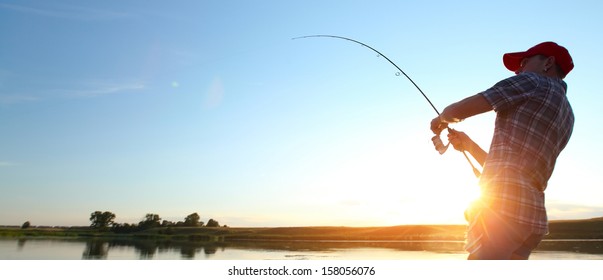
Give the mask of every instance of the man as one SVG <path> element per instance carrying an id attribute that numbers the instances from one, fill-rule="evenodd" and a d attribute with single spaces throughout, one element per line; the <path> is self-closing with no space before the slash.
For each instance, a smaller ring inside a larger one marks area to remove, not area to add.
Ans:
<path id="1" fill-rule="evenodd" d="M 504 66 L 518 75 L 502 80 L 487 90 L 452 104 L 445 108 L 439 116 L 431 121 L 431 129 L 437 136 L 452 123 L 492 110 L 496 111 L 495 130 L 488 154 L 463 133 L 449 129 L 449 140 L 457 150 L 467 151 L 484 167 L 480 179 L 481 197 L 465 214 L 469 222 L 466 248 L 469 253 L 469 259 L 526 259 L 548 231 L 548 224 L 545 206 L 544 193 L 558 157 L 568 142 L 573 129 L 574 117 L 572 109 L 566 97 L 567 84 L 562 80 L 574 67 L 572 59 L 567 49 L 553 42 L 543 42 L 523 52 L 508 53 L 503 55 Z"/>

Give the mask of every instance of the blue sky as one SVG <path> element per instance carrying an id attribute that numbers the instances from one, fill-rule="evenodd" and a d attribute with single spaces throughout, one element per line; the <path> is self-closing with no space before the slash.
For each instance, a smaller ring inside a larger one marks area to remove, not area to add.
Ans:
<path id="1" fill-rule="evenodd" d="M 601 101 L 596 81 L 600 78 L 601 12 L 601 1 L 171 1 L 0 1 L 0 193 L 0 224 L 19 225 L 28 220 L 35 225 L 88 225 L 89 214 L 97 210 L 115 212 L 118 222 L 139 222 L 146 213 L 156 213 L 166 220 L 177 221 L 196 211 L 205 220 L 212 218 L 231 226 L 306 226 L 321 225 L 376 226 L 424 223 L 463 223 L 463 208 L 477 192 L 477 182 L 461 153 L 449 152 L 441 156 L 432 148 L 429 121 L 436 115 L 419 93 L 393 66 L 366 48 L 344 40 L 317 38 L 291 40 L 301 35 L 326 34 L 345 36 L 367 43 L 392 59 L 420 86 L 438 108 L 478 92 L 513 74 L 502 66 L 502 53 L 521 51 L 543 41 L 555 41 L 569 49 L 577 67 L 567 76 L 568 94 L 577 118 L 574 133 L 566 150 L 562 153 L 546 194 L 550 219 L 603 217 L 603 174 L 598 123 Z M 494 113 L 487 113 L 456 125 L 487 149 L 493 127 Z"/>

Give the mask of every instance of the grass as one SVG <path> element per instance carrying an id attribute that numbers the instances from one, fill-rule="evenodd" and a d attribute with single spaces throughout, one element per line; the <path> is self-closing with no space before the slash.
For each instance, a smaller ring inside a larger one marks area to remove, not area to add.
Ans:
<path id="1" fill-rule="evenodd" d="M 16 227 L 0 227 L 0 237 L 11 237 L 15 238 L 30 237 L 94 238 L 120 238 L 143 239 L 178 240 L 201 241 L 232 241 L 275 240 L 284 241 L 299 240 L 316 241 L 321 240 L 344 241 L 399 241 L 406 240 L 410 241 L 431 240 L 464 240 L 466 226 L 462 225 L 401 225 L 403 226 L 379 227 L 243 227 L 239 228 L 223 227 L 216 228 L 204 227 L 174 227 L 168 228 L 162 227 L 126 234 L 118 234 L 108 231 L 100 231 L 85 227 L 34 227 L 23 229 Z M 544 239 L 603 239 L 603 218 L 583 220 L 551 221 L 550 226 L 550 233 Z"/>
<path id="2" fill-rule="evenodd" d="M 224 232 L 227 240 L 351 240 L 357 241 L 378 240 L 462 240 L 464 237 L 465 226 L 457 225 L 409 225 L 405 226 L 381 227 L 289 227 L 267 228 L 247 228 L 235 229 L 228 232 Z"/>
<path id="3" fill-rule="evenodd" d="M 601 218 L 596 218 L 584 220 L 573 220 L 557 221 L 553 221 L 549 223 L 549 230 L 550 232 L 546 239 L 603 239 L 603 217 L 599 217 Z"/>

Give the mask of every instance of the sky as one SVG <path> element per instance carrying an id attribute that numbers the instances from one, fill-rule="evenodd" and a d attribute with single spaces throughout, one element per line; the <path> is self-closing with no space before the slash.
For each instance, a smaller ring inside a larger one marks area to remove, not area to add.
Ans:
<path id="1" fill-rule="evenodd" d="M 110 211 L 116 214 L 116 223 L 137 223 L 148 213 L 155 213 L 165 220 L 180 221 L 196 211 L 204 221 L 212 218 L 227 226 L 389 226 L 407 224 L 462 224 L 464 207 L 478 194 L 477 180 L 462 154 L 452 150 L 440 156 L 433 147 L 428 123 L 437 115 L 418 91 L 393 65 L 361 45 L 334 38 L 291 38 L 316 34 L 346 36 L 370 45 L 391 59 L 409 75 L 440 110 L 449 104 L 486 89 L 512 74 L 502 66 L 502 53 L 523 51 L 542 41 L 554 41 L 568 48 L 576 67 L 565 79 L 576 118 L 573 136 L 560 157 L 546 192 L 549 219 L 583 219 L 603 216 L 602 135 L 598 126 L 602 101 L 596 81 L 601 78 L 602 1 L 280 1 L 274 0 L 170 1 L 0 1 L 0 225 L 47 225 L 60 226 L 89 225 L 92 211 Z M 454 126 L 473 137 L 484 149 L 489 147 L 495 114 L 491 112 L 471 118 Z"/>

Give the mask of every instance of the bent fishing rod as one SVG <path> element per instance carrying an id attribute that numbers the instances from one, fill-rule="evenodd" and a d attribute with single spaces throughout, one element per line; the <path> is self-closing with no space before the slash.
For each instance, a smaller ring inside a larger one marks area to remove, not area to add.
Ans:
<path id="1" fill-rule="evenodd" d="M 439 111 L 427 96 L 413 80 L 397 65 L 390 59 L 379 51 L 372 47 L 366 44 L 356 40 L 349 38 L 340 36 L 332 35 L 310 35 L 306 36 L 295 37 L 291 39 L 293 40 L 309 38 L 332 38 L 345 40 L 353 42 L 361 45 L 373 51 L 385 59 L 391 64 L 398 69 L 400 73 L 404 75 L 416 88 L 422 95 L 429 104 L 437 114 L 439 117 L 440 113 Z M 432 140 L 437 151 L 441 154 L 445 152 L 450 144 L 445 145 L 444 146 L 438 134 L 431 139 Z M 476 177 L 478 177 L 482 174 L 480 172 L 474 165 L 467 155 L 465 150 L 461 150 L 463 154 L 471 166 Z M 450 128 L 447 129 L 450 131 Z"/>

